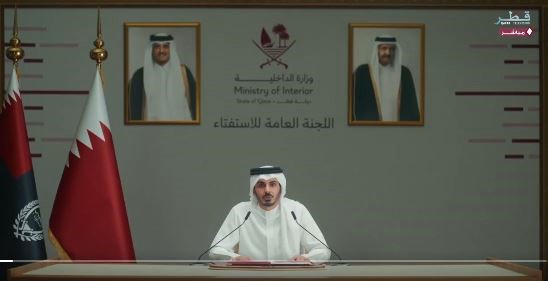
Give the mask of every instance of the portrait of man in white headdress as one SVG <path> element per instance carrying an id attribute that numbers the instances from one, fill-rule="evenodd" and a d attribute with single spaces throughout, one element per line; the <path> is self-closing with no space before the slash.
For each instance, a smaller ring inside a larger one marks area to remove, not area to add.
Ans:
<path id="1" fill-rule="evenodd" d="M 378 34 L 368 38 L 370 46 L 369 58 L 368 62 L 360 64 L 356 67 L 352 75 L 351 92 L 352 103 L 351 108 L 351 121 L 385 121 L 393 123 L 398 122 L 416 122 L 421 121 L 420 95 L 418 93 L 413 72 L 404 62 L 403 57 L 408 56 L 415 56 L 414 61 L 421 57 L 420 53 L 407 53 L 405 48 L 400 43 L 397 36 L 385 34 Z M 356 53 L 362 51 L 358 49 Z"/>
<path id="2" fill-rule="evenodd" d="M 179 49 L 174 35 L 166 32 L 158 32 L 148 35 L 144 50 L 141 54 L 142 67 L 137 68 L 133 73 L 128 83 L 128 90 L 126 110 L 126 116 L 129 121 L 148 121 L 155 122 L 192 121 L 197 119 L 197 82 L 189 64 L 195 62 L 185 62 L 180 58 L 180 54 L 185 52 L 184 48 L 187 44 Z"/>

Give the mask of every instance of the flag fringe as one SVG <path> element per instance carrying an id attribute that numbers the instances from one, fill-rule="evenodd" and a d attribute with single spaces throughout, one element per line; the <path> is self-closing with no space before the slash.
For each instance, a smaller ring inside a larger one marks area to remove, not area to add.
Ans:
<path id="1" fill-rule="evenodd" d="M 72 260 L 68 254 L 64 249 L 55 236 L 51 230 L 51 228 L 48 232 L 48 235 L 51 242 L 57 252 L 59 256 L 59 259 L 64 260 Z"/>

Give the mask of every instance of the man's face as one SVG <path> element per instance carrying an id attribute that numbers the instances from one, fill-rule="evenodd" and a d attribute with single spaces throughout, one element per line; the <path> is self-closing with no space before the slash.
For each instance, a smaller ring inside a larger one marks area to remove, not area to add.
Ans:
<path id="1" fill-rule="evenodd" d="M 262 179 L 257 182 L 254 187 L 254 193 L 258 201 L 261 208 L 265 210 L 271 210 L 277 206 L 279 202 L 281 194 L 281 188 L 280 184 L 277 179 L 273 178 L 274 179 L 264 180 Z"/>
<path id="2" fill-rule="evenodd" d="M 170 44 L 168 43 L 155 43 L 153 44 L 152 53 L 152 57 L 154 62 L 160 65 L 164 65 L 165 64 L 169 61 L 170 57 Z"/>
<path id="3" fill-rule="evenodd" d="M 394 56 L 395 56 L 396 46 L 392 44 L 381 44 L 379 45 L 378 46 L 378 53 L 379 63 L 384 66 L 391 65 L 393 64 Z"/>

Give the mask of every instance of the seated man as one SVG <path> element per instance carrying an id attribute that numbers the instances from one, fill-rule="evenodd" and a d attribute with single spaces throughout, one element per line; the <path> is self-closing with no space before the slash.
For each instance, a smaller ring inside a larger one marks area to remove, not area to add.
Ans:
<path id="1" fill-rule="evenodd" d="M 232 208 L 213 241 L 212 246 L 226 236 L 219 244 L 210 250 L 210 259 L 239 260 L 291 260 L 295 261 L 328 260 L 330 256 L 330 250 L 299 226 L 293 217 L 292 212 L 296 215 L 296 220 L 305 228 L 324 243 L 325 240 L 318 226 L 305 206 L 298 202 L 285 197 L 286 191 L 286 179 L 281 168 L 269 166 L 258 167 L 250 170 L 250 201 L 240 203 Z M 232 231 L 241 225 L 237 232 L 227 235 Z M 251 212 L 249 218 L 245 221 L 247 212 Z"/>

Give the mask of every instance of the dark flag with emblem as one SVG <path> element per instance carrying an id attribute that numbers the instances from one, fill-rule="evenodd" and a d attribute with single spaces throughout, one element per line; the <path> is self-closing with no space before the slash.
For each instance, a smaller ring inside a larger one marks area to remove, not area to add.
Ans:
<path id="1" fill-rule="evenodd" d="M 0 260 L 37 260 L 46 258 L 43 231 L 32 165 L 22 101 L 19 89 L 17 75 L 14 67 L 8 89 L 4 96 L 0 118 Z M 6 269 L 17 264 L 3 262 L 0 271 L 0 280 L 6 280 Z"/>

